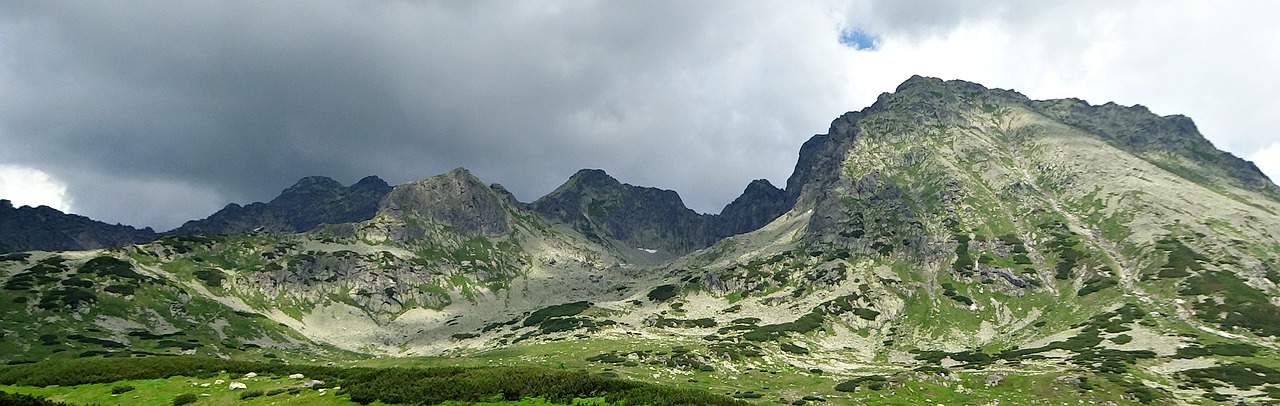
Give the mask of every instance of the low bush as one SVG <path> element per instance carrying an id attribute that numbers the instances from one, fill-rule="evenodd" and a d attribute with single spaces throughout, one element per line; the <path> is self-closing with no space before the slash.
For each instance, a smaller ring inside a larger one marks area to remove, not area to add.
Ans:
<path id="1" fill-rule="evenodd" d="M 549 318 L 575 316 L 581 313 L 590 307 L 591 303 L 585 301 L 575 302 L 552 306 L 535 311 L 528 316 L 523 323 L 524 326 L 532 326 L 537 325 Z"/>
<path id="2" fill-rule="evenodd" d="M 180 406 L 189 404 L 194 403 L 198 400 L 198 395 L 191 393 L 186 393 L 176 396 L 173 400 L 173 406 Z"/>
<path id="3" fill-rule="evenodd" d="M 11 393 L 0 390 L 0 405 L 15 406 L 67 406 L 66 403 L 52 401 L 39 397 L 23 394 Z"/>
<path id="4" fill-rule="evenodd" d="M 675 297 L 678 293 L 678 289 L 676 286 L 668 284 L 659 286 L 650 291 L 647 296 L 651 301 L 658 302 L 664 301 Z"/>

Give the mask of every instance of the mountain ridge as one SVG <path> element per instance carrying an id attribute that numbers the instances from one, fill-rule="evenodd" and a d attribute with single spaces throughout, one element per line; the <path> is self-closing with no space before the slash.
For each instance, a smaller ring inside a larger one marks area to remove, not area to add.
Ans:
<path id="1" fill-rule="evenodd" d="M 139 229 L 121 224 L 112 225 L 75 214 L 65 213 L 47 206 L 24 206 L 15 208 L 10 200 L 0 198 L 0 253 L 37 250 L 50 251 L 77 250 L 91 250 L 147 242 L 159 236 L 150 228 Z"/>

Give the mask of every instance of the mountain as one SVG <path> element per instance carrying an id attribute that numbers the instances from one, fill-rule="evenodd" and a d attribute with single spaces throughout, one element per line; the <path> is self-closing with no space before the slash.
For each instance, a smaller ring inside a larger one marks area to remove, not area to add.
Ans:
<path id="1" fill-rule="evenodd" d="M 0 200 L 0 253 L 38 250 L 43 251 L 89 250 L 141 243 L 154 239 L 158 235 L 149 228 L 140 229 L 118 224 L 114 225 L 92 220 L 86 217 L 62 212 L 47 206 L 15 208 L 10 200 Z"/>
<path id="2" fill-rule="evenodd" d="M 679 255 L 707 247 L 728 236 L 755 230 L 788 210 L 785 193 L 765 180 L 757 180 L 750 183 L 741 196 L 725 207 L 720 214 L 700 214 L 686 207 L 675 191 L 623 184 L 599 169 L 585 169 L 576 173 L 565 183 L 547 195 L 530 204 L 531 209 L 553 220 L 573 225 L 586 235 L 605 235 L 635 249 L 659 251 Z"/>
<path id="3" fill-rule="evenodd" d="M 1074 99 L 1041 101 L 968 82 L 912 77 L 870 106 L 841 116 L 801 146 L 795 169 L 784 189 L 756 180 L 718 215 L 700 214 L 686 208 L 675 192 L 623 184 L 600 170 L 581 170 L 549 195 L 525 205 L 497 185 L 487 185 L 463 169 L 393 187 L 365 219 L 321 224 L 305 232 L 178 236 L 113 249 L 65 253 L 22 253 L 3 256 L 0 269 L 10 301 L 0 301 L 0 361 L 15 362 L 82 356 L 201 354 L 236 358 L 281 357 L 303 363 L 317 355 L 338 360 L 397 356 L 395 360 L 366 359 L 372 365 L 538 365 L 678 384 L 753 399 L 850 404 L 1165 404 L 1272 403 L 1280 401 L 1280 210 L 1275 186 L 1250 163 L 1214 148 L 1184 116 L 1158 116 L 1139 106 L 1093 105 Z"/>
<path id="4" fill-rule="evenodd" d="M 366 220 L 373 217 L 382 198 L 390 192 L 391 186 L 376 176 L 366 177 L 347 188 L 329 177 L 316 176 L 303 178 L 268 203 L 254 203 L 244 206 L 232 203 L 205 219 L 189 221 L 168 233 L 178 235 L 211 234 L 243 234 L 257 230 L 294 233 L 307 231 L 321 224 L 338 224 Z"/>

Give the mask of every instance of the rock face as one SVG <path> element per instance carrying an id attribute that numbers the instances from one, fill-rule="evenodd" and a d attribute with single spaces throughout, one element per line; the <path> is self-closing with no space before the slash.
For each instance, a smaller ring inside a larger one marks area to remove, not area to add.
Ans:
<path id="1" fill-rule="evenodd" d="M 326 177 L 305 177 L 268 203 L 254 203 L 244 206 L 232 203 L 206 219 L 190 221 L 168 233 L 181 235 L 204 234 L 244 234 L 260 228 L 265 231 L 292 233 L 308 231 L 321 224 L 336 224 L 368 220 L 376 214 L 379 203 L 392 189 L 386 182 L 375 176 L 369 176 L 346 188 L 334 180 Z"/>
<path id="2" fill-rule="evenodd" d="M 709 246 L 725 237 L 754 230 L 774 219 L 789 208 L 785 193 L 765 180 L 753 181 L 739 198 L 728 205 L 720 215 L 698 213 L 686 207 L 677 193 L 673 191 L 621 183 L 600 169 L 585 169 L 576 173 L 564 184 L 549 194 L 530 204 L 533 210 L 557 221 L 571 224 L 588 236 L 602 234 L 635 248 L 660 250 L 679 255 Z"/>
<path id="3" fill-rule="evenodd" d="M 571 224 L 588 236 L 603 234 L 637 248 L 656 249 L 674 253 L 684 253 L 709 245 L 712 241 L 707 218 L 686 207 L 675 191 L 623 184 L 599 169 L 584 169 L 574 174 L 565 184 L 530 205 L 533 210 L 553 220 Z"/>
<path id="4" fill-rule="evenodd" d="M 767 180 L 759 179 L 751 182 L 740 196 L 724 208 L 719 215 L 717 220 L 718 224 L 717 230 L 720 238 L 756 230 L 790 209 L 790 204 L 785 191 L 776 187 Z"/>
<path id="5" fill-rule="evenodd" d="M 510 230 L 510 221 L 507 206 L 515 202 L 514 197 L 499 185 L 487 186 L 462 167 L 442 175 L 396 186 L 379 205 L 378 213 L 394 219 L 407 220 L 417 218 L 452 227 L 455 232 L 464 236 L 493 235 L 505 233 Z"/>
<path id="6" fill-rule="evenodd" d="M 26 206 L 15 208 L 10 200 L 0 200 L 0 253 L 37 250 L 43 251 L 99 249 L 146 242 L 155 239 L 157 235 L 151 228 L 139 229 L 119 224 L 113 225 L 93 220 L 83 216 L 65 213 L 47 206 L 34 207 Z"/>

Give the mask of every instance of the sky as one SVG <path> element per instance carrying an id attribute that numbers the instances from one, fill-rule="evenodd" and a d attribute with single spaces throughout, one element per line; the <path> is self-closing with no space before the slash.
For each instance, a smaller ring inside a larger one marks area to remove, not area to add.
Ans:
<path id="1" fill-rule="evenodd" d="M 304 176 L 321 175 L 349 184 L 373 174 L 395 185 L 464 167 L 486 182 L 501 183 L 527 203 L 551 191 L 580 168 L 601 168 L 625 183 L 677 190 L 688 206 L 701 212 L 717 212 L 754 179 L 764 178 L 781 187 L 793 169 L 800 145 L 844 112 L 861 109 L 914 74 L 964 80 L 1018 91 L 1034 99 L 1077 97 L 1093 103 L 1143 104 L 1159 115 L 1187 114 L 1215 146 L 1254 162 L 1273 179 L 1280 179 L 1280 45 L 1280 2 L 1141 1 L 1084 0 L 1071 2 L 870 0 L 862 1 L 484 1 L 228 0 L 183 2 L 157 1 L 0 2 L 0 197 L 20 205 L 46 205 L 103 221 L 166 230 L 211 214 L 227 204 L 267 201 Z"/>

